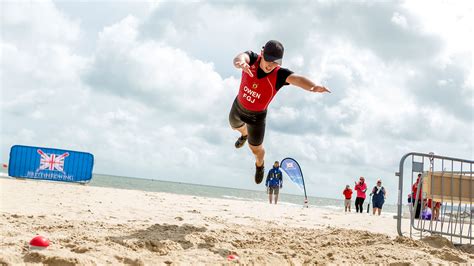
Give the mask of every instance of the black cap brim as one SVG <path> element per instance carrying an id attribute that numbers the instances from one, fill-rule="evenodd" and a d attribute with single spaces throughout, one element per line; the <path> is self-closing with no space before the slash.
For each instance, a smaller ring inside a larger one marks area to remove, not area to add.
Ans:
<path id="1" fill-rule="evenodd" d="M 265 60 L 265 61 L 270 62 L 274 62 L 279 64 L 280 66 L 282 63 L 282 58 L 278 58 L 273 56 L 267 55 L 264 52 L 263 56 Z"/>

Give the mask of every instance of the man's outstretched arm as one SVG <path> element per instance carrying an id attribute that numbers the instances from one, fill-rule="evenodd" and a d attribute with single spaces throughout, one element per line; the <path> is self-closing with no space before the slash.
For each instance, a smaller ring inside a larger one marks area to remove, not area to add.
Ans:
<path id="1" fill-rule="evenodd" d="M 320 92 L 318 93 L 330 92 L 326 87 L 317 85 L 313 82 L 307 78 L 303 76 L 295 74 L 291 74 L 291 75 L 287 77 L 286 82 L 290 84 L 294 85 L 311 92 Z"/>
<path id="2" fill-rule="evenodd" d="M 239 54 L 233 59 L 233 63 L 236 68 L 240 68 L 252 77 L 253 77 L 253 75 L 250 70 L 249 61 L 250 63 L 250 58 L 248 54 L 244 52 Z"/>

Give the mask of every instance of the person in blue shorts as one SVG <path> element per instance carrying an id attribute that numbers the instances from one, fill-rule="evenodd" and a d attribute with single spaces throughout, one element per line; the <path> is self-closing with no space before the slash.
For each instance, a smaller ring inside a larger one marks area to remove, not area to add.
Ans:
<path id="1" fill-rule="evenodd" d="M 384 187 L 383 188 L 381 179 L 377 179 L 377 185 L 373 188 L 371 194 L 372 198 L 373 210 L 373 216 L 377 212 L 379 216 L 380 215 L 386 196 L 386 191 Z"/>

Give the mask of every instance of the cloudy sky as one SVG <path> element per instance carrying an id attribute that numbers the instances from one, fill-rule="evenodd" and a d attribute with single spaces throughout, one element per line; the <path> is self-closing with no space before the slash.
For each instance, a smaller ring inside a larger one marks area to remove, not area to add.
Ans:
<path id="1" fill-rule="evenodd" d="M 402 155 L 412 151 L 427 152 L 468 159 L 474 158 L 474 75 L 472 70 L 473 52 L 473 4 L 468 1 L 378 1 L 204 1 L 193 3 L 181 1 L 1 1 L 1 93 L 0 97 L 1 125 L 0 162 L 7 162 L 11 145 L 17 144 L 52 147 L 92 152 L 95 156 L 94 172 L 98 173 L 261 190 L 264 186 L 253 184 L 254 160 L 248 148 L 235 150 L 234 141 L 239 135 L 228 126 L 228 112 L 237 92 L 241 73 L 231 65 L 236 53 L 248 50 L 257 51 L 269 39 L 279 39 L 285 46 L 284 66 L 330 88 L 333 94 L 312 94 L 293 86 L 283 87 L 269 107 L 265 140 L 267 170 L 273 161 L 289 156 L 298 160 L 303 168 L 309 195 L 338 198 L 345 184 L 351 184 L 362 174 L 372 186 L 376 178 L 382 177 L 394 203 L 397 188 L 394 174 Z M 298 194 L 296 188 L 288 184 L 284 191 Z"/>

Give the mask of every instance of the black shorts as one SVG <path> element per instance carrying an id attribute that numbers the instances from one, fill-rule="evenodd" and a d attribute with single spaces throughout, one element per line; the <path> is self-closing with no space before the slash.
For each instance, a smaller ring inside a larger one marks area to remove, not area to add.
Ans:
<path id="1" fill-rule="evenodd" d="M 238 103 L 237 97 L 233 104 L 229 114 L 229 122 L 232 128 L 239 128 L 246 124 L 247 124 L 248 136 L 248 141 L 250 145 L 257 146 L 262 144 L 264 139 L 265 130 L 266 122 L 266 117 L 267 111 L 255 112 L 247 110 Z"/>

